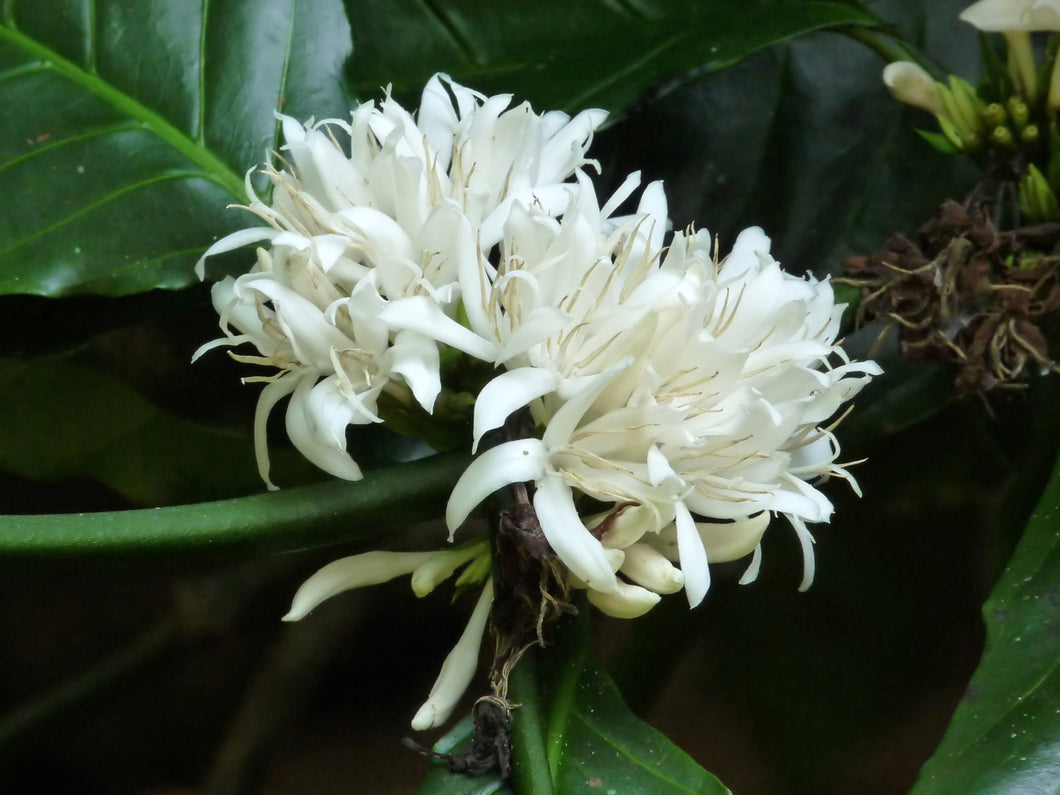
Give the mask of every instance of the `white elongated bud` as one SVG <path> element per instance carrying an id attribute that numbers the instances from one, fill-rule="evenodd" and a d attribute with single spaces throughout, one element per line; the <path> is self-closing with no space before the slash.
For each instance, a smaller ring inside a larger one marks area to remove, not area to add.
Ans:
<path id="1" fill-rule="evenodd" d="M 619 581 L 616 590 L 607 592 L 603 592 L 590 589 L 588 595 L 589 602 L 606 614 L 619 618 L 636 618 L 646 613 L 662 599 L 659 594 L 642 587 Z"/>
<path id="2" fill-rule="evenodd" d="M 899 101 L 928 111 L 936 115 L 945 114 L 945 107 L 938 86 L 931 76 L 918 64 L 908 61 L 899 61 L 887 65 L 883 71 L 883 81 L 893 96 Z"/>
<path id="3" fill-rule="evenodd" d="M 472 679 L 478 664 L 479 651 L 493 600 L 493 581 L 491 577 L 486 583 L 466 628 L 455 647 L 445 659 L 438 677 L 426 701 L 417 712 L 411 723 L 413 730 L 422 731 L 441 725 L 447 720 Z"/>
<path id="4" fill-rule="evenodd" d="M 636 584 L 660 594 L 669 594 L 678 592 L 683 588 L 685 580 L 681 570 L 676 567 L 659 552 L 648 544 L 638 543 L 625 548 L 625 558 L 619 570 L 623 574 Z"/>
<path id="5" fill-rule="evenodd" d="M 399 576 L 409 574 L 438 553 L 430 552 L 399 552 L 373 551 L 336 560 L 320 569 L 302 584 L 296 593 L 289 611 L 281 620 L 286 621 L 298 621 L 322 602 L 335 595 L 351 589 L 384 583 Z"/>

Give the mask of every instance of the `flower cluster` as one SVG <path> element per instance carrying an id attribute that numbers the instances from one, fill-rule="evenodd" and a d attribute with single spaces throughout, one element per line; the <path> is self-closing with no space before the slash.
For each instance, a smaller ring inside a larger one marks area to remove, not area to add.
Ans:
<path id="1" fill-rule="evenodd" d="M 492 348 L 457 322 L 459 270 L 477 266 L 484 253 L 494 246 L 513 207 L 533 204 L 548 215 L 563 211 L 569 195 L 562 182 L 586 162 L 585 151 L 604 113 L 590 110 L 572 118 L 558 112 L 537 116 L 526 103 L 510 109 L 511 96 L 486 97 L 436 75 L 423 91 L 418 121 L 389 96 L 378 106 L 366 102 L 353 111 L 350 121 L 331 120 L 305 125 L 281 115 L 285 143 L 279 160 L 283 168 L 265 167 L 273 191 L 270 204 L 257 195 L 247 174 L 248 209 L 269 225 L 239 231 L 210 246 L 198 264 L 200 275 L 209 256 L 267 240 L 271 248 L 258 250 L 257 266 L 237 279 L 227 277 L 213 286 L 213 299 L 227 337 L 202 347 L 197 356 L 214 346 L 252 343 L 259 354 L 236 359 L 275 368 L 259 400 L 256 423 L 259 471 L 271 488 L 265 433 L 268 414 L 280 399 L 291 394 L 285 422 L 292 444 L 314 464 L 340 478 L 359 480 L 362 471 L 346 451 L 346 427 L 379 421 L 377 402 L 384 391 L 431 411 L 440 390 L 439 344 L 482 358 L 490 357 Z"/>
<path id="2" fill-rule="evenodd" d="M 475 450 L 488 442 L 455 487 L 445 515 L 452 536 L 485 497 L 510 485 L 524 496 L 549 547 L 592 603 L 611 616 L 632 617 L 645 613 L 666 594 L 684 590 L 692 607 L 702 602 L 710 583 L 709 564 L 754 555 L 743 581 L 755 579 L 761 540 L 772 515 L 786 516 L 804 547 L 803 589 L 814 578 L 809 522 L 828 521 L 833 507 L 816 485 L 833 475 L 849 479 L 828 421 L 879 369 L 873 362 L 851 362 L 836 343 L 841 313 L 828 282 L 787 274 L 770 254 L 770 239 L 757 227 L 744 231 L 724 258 L 707 232 L 691 229 L 671 234 L 662 184 L 646 185 L 632 214 L 618 215 L 641 185 L 634 173 L 602 205 L 586 172 L 586 151 L 603 112 L 536 114 L 507 96 L 485 97 L 437 75 L 427 84 L 417 119 L 390 98 L 355 109 L 350 120 L 306 125 L 282 118 L 286 143 L 278 166 L 264 169 L 274 188 L 268 203 L 247 186 L 251 210 L 269 225 L 230 235 L 203 256 L 268 240 L 252 272 L 216 283 L 213 295 L 226 337 L 204 347 L 252 343 L 258 354 L 235 358 L 276 368 L 261 396 L 257 419 L 259 462 L 266 481 L 265 420 L 278 399 L 290 394 L 286 427 L 294 445 L 323 470 L 351 480 L 361 475 L 344 442 L 348 425 L 379 421 L 378 400 L 385 393 L 431 412 L 443 385 L 442 361 L 452 355 L 469 357 L 493 375 L 476 395 L 471 436 Z M 489 549 L 473 540 L 474 553 L 370 553 L 331 564 L 306 583 L 288 617 L 295 620 L 333 593 L 409 573 L 434 585 L 474 558 L 459 583 L 486 582 L 471 624 L 413 724 L 422 729 L 444 721 L 470 676 L 495 587 L 482 563 Z"/>

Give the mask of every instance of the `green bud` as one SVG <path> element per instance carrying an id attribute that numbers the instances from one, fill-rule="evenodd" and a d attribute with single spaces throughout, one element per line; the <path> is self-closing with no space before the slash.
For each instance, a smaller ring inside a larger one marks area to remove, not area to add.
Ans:
<path id="1" fill-rule="evenodd" d="M 991 144 L 1005 148 L 1011 148 L 1014 143 L 1014 139 L 1011 130 L 1004 126 L 1000 126 L 992 129 L 989 140 Z"/>
<path id="2" fill-rule="evenodd" d="M 961 133 L 970 132 L 978 133 L 982 129 L 981 114 L 985 106 L 970 83 L 954 75 L 949 75 L 949 90 L 953 106 L 953 110 L 948 103 L 947 107 L 952 119 L 957 125 L 959 129 L 963 128 Z M 945 103 L 945 91 L 943 97 Z"/>
<path id="3" fill-rule="evenodd" d="M 1026 126 L 1020 131 L 1019 135 L 1021 143 L 1030 144 L 1035 143 L 1039 137 L 1039 130 L 1037 125 L 1032 124 Z"/>
<path id="4" fill-rule="evenodd" d="M 1047 221 L 1060 219 L 1060 205 L 1055 194 L 1042 173 L 1033 164 L 1028 167 L 1027 175 L 1020 181 L 1018 188 L 1018 196 L 1021 213 L 1029 220 L 1033 222 Z"/>
<path id="5" fill-rule="evenodd" d="M 1029 109 L 1026 103 L 1018 96 L 1012 96 L 1007 101 L 1009 115 L 1016 129 L 1021 129 L 1027 124 L 1029 117 Z"/>
<path id="6" fill-rule="evenodd" d="M 939 124 L 940 129 L 947 140 L 958 150 L 964 150 L 964 143 L 958 131 L 947 115 L 939 114 L 936 118 Z"/>
<path id="7" fill-rule="evenodd" d="M 999 103 L 991 103 L 984 108 L 981 113 L 981 117 L 986 126 L 991 128 L 1000 126 L 1005 124 L 1007 120 L 1007 114 L 1003 106 Z"/>

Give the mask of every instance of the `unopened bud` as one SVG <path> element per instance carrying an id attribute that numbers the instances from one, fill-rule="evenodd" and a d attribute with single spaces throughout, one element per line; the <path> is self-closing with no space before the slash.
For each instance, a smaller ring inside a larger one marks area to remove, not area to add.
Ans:
<path id="1" fill-rule="evenodd" d="M 887 65 L 883 71 L 883 81 L 894 97 L 901 102 L 926 110 L 934 114 L 945 113 L 945 108 L 936 83 L 920 65 L 909 61 L 899 61 Z"/>
<path id="2" fill-rule="evenodd" d="M 994 145 L 1005 148 L 1011 148 L 1015 142 L 1011 131 L 1006 127 L 1002 126 L 994 128 L 991 132 L 989 140 Z"/>
<path id="3" fill-rule="evenodd" d="M 981 117 L 985 125 L 992 128 L 1006 124 L 1007 119 L 1007 114 L 1003 106 L 999 103 L 991 103 L 985 107 L 981 113 Z"/>

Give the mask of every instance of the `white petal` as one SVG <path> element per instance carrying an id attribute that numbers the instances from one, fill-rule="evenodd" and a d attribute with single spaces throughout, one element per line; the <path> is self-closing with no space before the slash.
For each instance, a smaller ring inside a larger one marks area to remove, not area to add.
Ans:
<path id="1" fill-rule="evenodd" d="M 195 273 L 201 281 L 205 278 L 205 260 L 213 255 L 230 251 L 247 245 L 265 240 L 270 240 L 278 234 L 276 230 L 270 227 L 255 227 L 237 231 L 228 235 L 209 246 L 197 262 L 195 266 Z"/>
<path id="2" fill-rule="evenodd" d="M 491 577 L 485 585 L 470 619 L 457 644 L 446 658 L 439 675 L 430 692 L 428 699 L 418 710 L 411 723 L 413 730 L 421 731 L 441 725 L 449 718 L 457 703 L 471 682 L 478 664 L 479 649 L 493 602 L 493 581 Z"/>
<path id="3" fill-rule="evenodd" d="M 401 552 L 374 551 L 338 559 L 324 566 L 303 583 L 294 596 L 290 610 L 281 620 L 286 621 L 296 621 L 301 619 L 322 602 L 338 594 L 351 589 L 383 583 L 396 577 L 410 573 L 437 553 L 429 552 Z"/>
<path id="4" fill-rule="evenodd" d="M 411 296 L 390 302 L 379 314 L 379 318 L 394 328 L 413 330 L 486 361 L 492 361 L 495 349 L 492 344 L 446 315 L 438 304 L 425 296 Z"/>
<path id="5" fill-rule="evenodd" d="M 691 515 L 682 501 L 675 504 L 677 538 L 682 570 L 685 578 L 685 590 L 691 607 L 696 607 L 701 603 L 706 594 L 710 584 L 710 575 L 706 551 Z"/>
<path id="6" fill-rule="evenodd" d="M 815 558 L 813 548 L 814 539 L 802 519 L 795 515 L 787 514 L 787 517 L 795 530 L 803 553 L 804 565 L 803 577 L 798 589 L 800 592 L 804 592 L 812 585 L 815 574 Z"/>
<path id="7" fill-rule="evenodd" d="M 604 547 L 584 526 L 575 508 L 570 487 L 557 475 L 548 475 L 538 481 L 533 502 L 542 531 L 553 549 L 567 567 L 590 588 L 601 591 L 614 591 L 617 587 L 617 580 Z"/>
<path id="8" fill-rule="evenodd" d="M 322 436 L 318 418 L 312 413 L 308 399 L 313 382 L 304 378 L 291 398 L 286 415 L 286 428 L 292 444 L 313 464 L 326 472 L 340 478 L 353 481 L 360 480 L 363 476 L 360 468 L 348 453 L 333 439 L 329 442 Z"/>
<path id="9" fill-rule="evenodd" d="M 496 490 L 511 483 L 534 481 L 543 477 L 548 463 L 547 451 L 539 439 L 521 439 L 502 444 L 488 450 L 474 460 L 460 478 L 453 490 L 446 508 L 446 522 L 450 532 L 450 540 L 474 508 Z"/>
<path id="10" fill-rule="evenodd" d="M 259 474 L 269 490 L 277 490 L 277 486 L 270 479 L 270 463 L 268 453 L 267 428 L 268 418 L 272 409 L 279 400 L 295 391 L 302 378 L 307 378 L 310 382 L 315 381 L 315 376 L 296 373 L 290 373 L 265 386 L 260 395 L 256 406 L 254 426 L 255 455 Z"/>
<path id="11" fill-rule="evenodd" d="M 507 371 L 493 379 L 482 388 L 475 402 L 473 444 L 472 452 L 475 452 L 483 434 L 502 425 L 513 411 L 556 389 L 559 383 L 559 376 L 552 371 L 531 367 L 524 367 Z"/>
<path id="12" fill-rule="evenodd" d="M 761 544 L 754 549 L 751 562 L 739 580 L 739 585 L 746 585 L 756 580 L 760 570 L 762 557 Z"/>
<path id="13" fill-rule="evenodd" d="M 387 353 L 390 371 L 403 376 L 420 406 L 429 413 L 433 413 L 434 404 L 442 388 L 440 374 L 440 362 L 437 344 L 431 339 L 415 332 L 401 331 L 396 335 L 392 346 Z"/>

